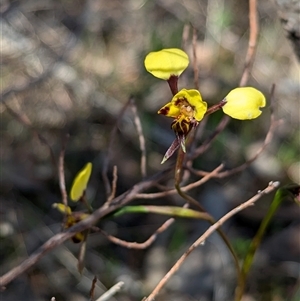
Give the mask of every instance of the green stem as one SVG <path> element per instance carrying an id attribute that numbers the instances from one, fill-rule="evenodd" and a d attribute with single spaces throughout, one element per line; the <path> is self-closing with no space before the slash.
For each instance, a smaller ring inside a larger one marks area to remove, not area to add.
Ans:
<path id="1" fill-rule="evenodd" d="M 239 301 L 241 300 L 245 290 L 246 282 L 248 274 L 253 262 L 256 251 L 258 248 L 266 231 L 266 230 L 278 208 L 287 197 L 291 197 L 296 198 L 296 194 L 299 189 L 299 185 L 295 184 L 291 184 L 281 188 L 277 190 L 277 191 L 267 213 L 264 217 L 258 230 L 256 234 L 251 242 L 249 249 L 245 258 L 243 264 L 241 272 L 241 279 L 237 288 L 236 292 L 235 301 Z"/>
<path id="2" fill-rule="evenodd" d="M 126 206 L 121 208 L 116 212 L 112 215 L 115 217 L 122 216 L 120 215 L 131 213 L 152 213 L 170 216 L 175 217 L 199 219 L 203 219 L 206 220 L 209 218 L 207 213 L 203 212 L 200 212 L 196 210 L 174 206 L 164 206 L 142 205 L 137 205 L 135 206 Z"/>
<path id="3" fill-rule="evenodd" d="M 182 173 L 182 168 L 185 154 L 181 148 L 179 150 L 175 168 L 175 187 L 179 195 L 191 205 L 192 205 L 199 209 L 199 211 L 206 213 L 206 217 L 202 219 L 207 221 L 212 225 L 217 221 L 208 213 L 205 210 L 196 200 L 182 191 L 180 185 Z M 239 283 L 240 283 L 241 279 L 241 272 L 238 257 L 225 233 L 220 229 L 222 228 L 218 228 L 217 231 L 220 236 L 223 240 L 233 257 L 237 273 L 237 275 Z"/>

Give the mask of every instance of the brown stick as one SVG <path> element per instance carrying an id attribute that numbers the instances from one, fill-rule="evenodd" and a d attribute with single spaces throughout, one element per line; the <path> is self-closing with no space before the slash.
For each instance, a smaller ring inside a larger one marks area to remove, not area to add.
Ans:
<path id="1" fill-rule="evenodd" d="M 4 104 L 9 113 L 27 128 L 31 131 L 34 136 L 38 137 L 41 143 L 47 146 L 49 150 L 52 162 L 53 165 L 55 169 L 57 168 L 56 159 L 52 148 L 48 142 L 46 138 L 37 131 L 32 124 L 32 123 L 28 117 L 24 112 L 18 112 L 13 109 L 5 102 L 2 104 Z"/>
<path id="2" fill-rule="evenodd" d="M 19 265 L 12 269 L 4 275 L 0 277 L 0 287 L 3 288 L 9 283 L 27 270 L 39 261 L 46 254 L 63 243 L 65 241 L 69 239 L 77 233 L 85 230 L 90 228 L 100 219 L 112 212 L 128 203 L 134 199 L 136 194 L 155 185 L 157 182 L 163 178 L 170 172 L 171 168 L 165 169 L 165 171 L 158 173 L 153 177 L 139 183 L 135 185 L 129 190 L 113 200 L 110 207 L 106 208 L 100 208 L 96 210 L 88 217 L 67 230 L 63 233 L 59 233 L 55 235 L 46 242 L 31 255 Z"/>
<path id="3" fill-rule="evenodd" d="M 148 297 L 143 299 L 143 301 L 153 301 L 162 288 L 163 288 L 168 281 L 181 266 L 186 258 L 190 255 L 193 250 L 198 247 L 212 234 L 219 228 L 228 220 L 233 216 L 239 212 L 251 206 L 259 199 L 264 195 L 270 193 L 279 186 L 279 182 L 270 182 L 268 186 L 263 190 L 259 192 L 254 196 L 247 201 L 233 209 L 225 215 L 214 224 L 208 228 L 208 230 L 195 241 L 189 248 L 179 259 L 176 263 L 163 278 L 152 292 Z"/>
<path id="4" fill-rule="evenodd" d="M 66 145 L 69 135 L 66 135 L 64 141 L 62 141 L 62 147 L 59 155 L 58 164 L 58 169 L 59 185 L 61 193 L 62 198 L 62 202 L 66 207 L 68 204 L 67 194 L 65 182 L 64 161 Z"/>
<path id="5" fill-rule="evenodd" d="M 197 181 L 189 184 L 185 186 L 181 187 L 181 190 L 185 192 L 197 187 L 203 184 L 209 180 L 210 179 L 218 176 L 218 173 L 222 170 L 223 166 L 222 164 L 212 171 L 207 173 L 204 177 Z M 136 194 L 135 198 L 149 199 L 153 199 L 163 197 L 170 195 L 177 194 L 177 190 L 175 189 L 171 189 L 166 191 L 154 193 L 140 193 Z"/>
<path id="6" fill-rule="evenodd" d="M 141 162 L 140 160 L 141 172 L 142 178 L 145 178 L 147 174 L 146 167 L 147 166 L 146 161 L 146 146 L 145 139 L 142 128 L 141 121 L 137 112 L 137 107 L 136 107 L 134 99 L 132 97 L 131 102 L 131 108 L 133 112 L 134 116 L 134 121 L 138 135 L 141 153 Z"/>
<path id="7" fill-rule="evenodd" d="M 117 166 L 115 165 L 113 169 L 113 174 L 111 193 L 107 200 L 107 201 L 104 206 L 108 207 L 115 197 L 116 193 L 117 185 L 117 181 L 118 177 L 117 172 Z"/>
<path id="8" fill-rule="evenodd" d="M 259 29 L 259 25 L 257 15 L 257 0 L 249 0 L 249 23 L 250 29 L 248 47 L 245 61 L 245 65 L 243 73 L 240 82 L 240 86 L 244 86 L 247 84 L 252 67 L 254 59 L 255 51 L 256 51 L 257 39 Z"/>
<path id="9" fill-rule="evenodd" d="M 175 220 L 174 218 L 171 218 L 166 221 L 145 241 L 141 243 L 135 242 L 131 242 L 125 241 L 111 235 L 100 229 L 97 230 L 102 233 L 107 239 L 114 243 L 130 249 L 144 249 L 150 246 L 156 239 L 158 234 L 162 233 L 164 231 L 173 224 Z"/>
<path id="10" fill-rule="evenodd" d="M 199 90 L 199 70 L 198 66 L 197 51 L 197 30 L 194 26 L 193 29 L 192 43 L 193 55 L 193 63 L 194 79 L 194 83 L 195 89 Z"/>
<path id="11" fill-rule="evenodd" d="M 249 0 L 249 25 L 250 29 L 248 46 L 247 51 L 244 68 L 239 85 L 240 86 L 246 86 L 248 82 L 249 77 L 253 63 L 254 57 L 255 52 L 257 44 L 257 39 L 259 27 L 257 15 L 257 10 L 256 8 L 257 4 L 257 0 Z M 188 161 L 196 158 L 208 149 L 212 143 L 216 138 L 226 127 L 230 120 L 229 116 L 224 116 L 220 122 L 218 126 L 212 135 L 188 157 Z"/>
<path id="12" fill-rule="evenodd" d="M 122 117 L 127 109 L 131 102 L 131 99 L 129 99 L 123 107 L 119 114 L 117 118 L 116 123 L 112 130 L 110 135 L 110 139 L 107 151 L 106 157 L 103 163 L 102 174 L 102 176 L 106 193 L 108 199 L 111 193 L 111 188 L 109 180 L 107 175 L 109 163 L 110 163 L 110 159 L 113 147 L 114 140 L 116 136 L 119 123 L 119 121 Z"/>
<path id="13" fill-rule="evenodd" d="M 214 177 L 218 178 L 222 178 L 227 177 L 242 171 L 252 164 L 265 149 L 272 140 L 275 132 L 275 130 L 281 123 L 282 125 L 282 120 L 276 120 L 275 117 L 273 108 L 274 104 L 275 85 L 273 85 L 271 90 L 270 103 L 270 109 L 271 113 L 270 120 L 270 125 L 264 141 L 261 146 L 256 152 L 254 156 L 239 166 L 236 167 L 230 170 L 220 172 Z M 208 172 L 198 171 L 190 167 L 187 167 L 188 170 L 195 174 L 199 176 L 204 176 L 211 173 Z"/>

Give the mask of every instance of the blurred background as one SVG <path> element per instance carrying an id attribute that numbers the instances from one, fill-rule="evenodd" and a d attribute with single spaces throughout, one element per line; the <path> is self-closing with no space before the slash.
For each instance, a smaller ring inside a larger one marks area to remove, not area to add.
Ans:
<path id="1" fill-rule="evenodd" d="M 77 171 L 87 162 L 93 162 L 93 171 L 87 194 L 95 209 L 104 204 L 105 196 L 102 174 L 103 163 L 109 158 L 108 176 L 111 180 L 113 165 L 118 167 L 117 196 L 143 179 L 140 172 L 140 148 L 132 110 L 128 109 L 119 118 L 120 110 L 133 94 L 141 121 L 147 147 L 147 172 L 150 177 L 170 164 L 160 165 L 162 157 L 174 138 L 169 119 L 155 114 L 172 96 L 166 82 L 156 79 L 145 71 L 143 63 L 146 53 L 164 48 L 183 47 L 192 59 L 192 25 L 197 31 L 198 39 L 196 47 L 200 92 L 210 106 L 219 101 L 232 89 L 238 85 L 243 71 L 249 36 L 248 1 L 228 0 L 195 1 L 155 0 L 92 0 L 46 0 L 10 1 L 2 0 L 1 5 L 1 110 L 0 257 L 2 274 L 19 264 L 48 239 L 61 230 L 62 217 L 51 205 L 61 201 L 57 172 L 47 145 L 41 142 L 38 135 L 42 136 L 52 148 L 57 159 L 62 146 L 66 143 L 65 168 L 67 191 Z M 270 92 L 272 84 L 276 84 L 274 108 L 276 119 L 283 119 L 266 151 L 246 170 L 228 178 L 212 180 L 191 193 L 215 218 L 219 218 L 233 207 L 246 200 L 273 180 L 283 183 L 300 182 L 300 155 L 299 106 L 300 92 L 299 63 L 281 25 L 275 1 L 257 1 L 260 26 L 257 51 L 249 84 L 261 90 L 269 102 L 258 120 L 241 122 L 233 120 L 214 142 L 209 150 L 194 161 L 194 167 L 208 172 L 223 162 L 230 169 L 241 164 L 251 157 L 262 144 L 270 125 Z M 96 297 L 120 280 L 125 282 L 123 290 L 110 300 L 117 301 L 136 301 L 147 295 L 186 249 L 209 226 L 204 222 L 179 219 L 146 250 L 127 249 L 113 244 L 100 234 L 90 234 L 88 241 L 85 268 L 82 277 L 76 270 L 79 245 L 68 242 L 48 254 L 31 269 L 8 285 L 7 290 L 1 293 L 1 301 L 25 300 L 37 301 L 50 299 L 79 301 L 88 300 L 94 274 L 99 278 L 95 291 Z M 266 301 L 300 300 L 298 289 L 300 260 L 300 210 L 295 204 L 286 202 L 277 213 L 260 248 L 249 279 L 245 301 L 259 300 Z M 226 248 L 217 235 L 213 235 L 204 246 L 195 250 L 156 300 L 205 301 L 221 301 L 232 300 L 235 283 L 233 262 Z M 242 259 L 274 195 L 263 197 L 255 206 L 239 213 L 223 227 Z M 111 234 L 129 241 L 143 242 L 167 219 L 161 216 L 135 214 L 99 222 L 99 226 Z M 209 116 L 199 143 L 209 136 L 223 116 L 222 111 Z M 154 200 L 136 200 L 134 204 L 182 205 L 183 201 L 178 196 Z M 193 68 L 192 63 L 179 79 L 179 88 L 194 88 Z M 117 133 L 108 154 L 111 132 L 117 123 Z"/>

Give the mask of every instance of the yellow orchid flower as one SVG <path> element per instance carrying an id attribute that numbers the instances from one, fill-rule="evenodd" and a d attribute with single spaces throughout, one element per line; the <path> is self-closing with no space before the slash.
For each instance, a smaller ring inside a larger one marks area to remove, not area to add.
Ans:
<path id="1" fill-rule="evenodd" d="M 170 48 L 168 49 L 163 49 L 159 51 L 155 52 L 150 52 L 146 57 L 144 63 L 146 70 L 154 76 L 161 79 L 165 80 L 169 80 L 171 76 L 176 76 L 176 77 L 180 76 L 182 72 L 186 69 L 189 63 L 189 59 L 186 53 L 180 49 L 174 48 Z"/>
<path id="2" fill-rule="evenodd" d="M 83 169 L 79 171 L 74 180 L 72 186 L 70 193 L 70 197 L 72 201 L 78 201 L 83 195 L 85 191 L 91 174 L 92 168 L 92 162 L 91 164 L 90 162 L 86 164 Z"/>
<path id="3" fill-rule="evenodd" d="M 55 203 L 51 206 L 56 209 L 62 213 L 66 215 L 71 215 L 72 213 L 72 211 L 70 207 L 65 205 L 61 203 Z"/>
<path id="4" fill-rule="evenodd" d="M 262 113 L 260 109 L 266 105 L 265 96 L 257 89 L 250 87 L 237 88 L 231 91 L 223 100 L 207 109 L 207 103 L 203 101 L 200 92 L 194 89 L 183 89 L 178 92 L 178 78 L 187 67 L 189 63 L 189 59 L 185 51 L 175 48 L 161 50 L 156 52 L 152 52 L 147 55 L 144 62 L 146 70 L 156 77 L 167 80 L 172 93 L 174 96 L 171 101 L 161 108 L 158 113 L 174 119 L 171 126 L 177 136 L 167 151 L 161 163 L 163 163 L 172 156 L 175 151 L 181 146 L 182 150 L 186 153 L 185 144 L 186 138 L 192 128 L 197 126 L 204 116 L 209 115 L 222 108 L 225 114 L 237 119 L 244 120 L 257 118 Z"/>
<path id="5" fill-rule="evenodd" d="M 188 89 L 182 89 L 173 97 L 171 101 L 161 108 L 158 113 L 175 119 L 172 124 L 173 130 L 178 134 L 187 135 L 193 125 L 197 124 L 198 122 L 202 120 L 207 110 L 207 103 L 203 101 L 201 95 L 199 91 L 194 89 L 186 90 Z"/>
<path id="6" fill-rule="evenodd" d="M 222 108 L 224 113 L 235 119 L 243 120 L 254 119 L 260 116 L 262 112 L 259 108 L 265 107 L 266 103 L 266 99 L 262 92 L 252 87 L 241 87 L 232 90 L 224 99 L 225 104 Z"/>
<path id="7" fill-rule="evenodd" d="M 72 212 L 71 208 L 61 203 L 54 203 L 52 206 L 62 213 L 65 214 L 66 218 L 64 226 L 64 229 L 67 229 L 71 227 L 82 220 L 88 217 L 90 215 L 89 214 L 82 212 Z M 72 237 L 72 241 L 75 243 L 77 243 L 81 242 L 84 238 L 84 233 L 82 232 L 78 232 Z"/>
<path id="8" fill-rule="evenodd" d="M 174 131 L 176 135 L 176 138 L 167 151 L 162 161 L 163 164 L 181 145 L 182 150 L 186 153 L 185 143 L 186 137 L 192 128 L 197 126 L 198 124 L 203 118 L 207 110 L 207 103 L 203 101 L 201 95 L 199 91 L 194 89 L 186 90 L 188 89 L 183 89 L 176 94 L 175 94 L 171 101 L 161 108 L 158 113 L 174 119 L 171 126 Z"/>

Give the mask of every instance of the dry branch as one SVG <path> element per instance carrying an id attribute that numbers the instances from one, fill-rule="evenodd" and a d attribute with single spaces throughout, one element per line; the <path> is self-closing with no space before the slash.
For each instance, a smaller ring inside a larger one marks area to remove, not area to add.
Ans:
<path id="1" fill-rule="evenodd" d="M 217 177 L 218 173 L 222 170 L 223 166 L 222 164 L 217 167 L 217 168 L 210 172 L 205 175 L 204 177 L 197 181 L 189 184 L 180 188 L 184 192 L 186 192 L 194 188 L 198 187 L 206 182 L 210 179 L 216 177 Z M 177 190 L 175 189 L 171 189 L 166 191 L 154 193 L 140 193 L 135 196 L 136 198 L 149 199 L 153 199 L 161 197 L 165 197 L 165 196 L 177 194 Z"/>
<path id="2" fill-rule="evenodd" d="M 146 165 L 147 167 L 146 158 L 146 146 L 145 139 L 142 128 L 141 121 L 138 114 L 136 105 L 135 104 L 133 97 L 131 100 L 131 108 L 134 115 L 134 121 L 138 135 L 141 153 L 141 160 L 140 164 L 141 168 L 141 172 L 142 178 L 145 178 L 147 174 Z"/>
<path id="3" fill-rule="evenodd" d="M 270 125 L 266 135 L 264 141 L 260 147 L 256 152 L 253 157 L 248 160 L 239 166 L 236 167 L 230 170 L 224 171 L 219 173 L 214 176 L 217 178 L 222 178 L 227 177 L 242 171 L 244 170 L 252 164 L 259 156 L 262 153 L 272 140 L 275 132 L 275 130 L 282 122 L 282 120 L 276 120 L 275 117 L 273 108 L 274 106 L 274 102 L 275 86 L 274 84 L 271 90 L 270 103 L 270 109 L 271 113 L 270 120 Z M 209 172 L 199 171 L 187 166 L 187 169 L 193 173 L 199 176 L 203 176 L 211 174 Z"/>
<path id="4" fill-rule="evenodd" d="M 119 208 L 127 204 L 135 198 L 136 194 L 149 188 L 155 185 L 159 181 L 171 172 L 171 168 L 170 168 L 158 173 L 152 177 L 137 184 L 127 191 L 113 200 L 110 207 L 106 208 L 100 208 L 96 210 L 88 217 L 67 230 L 65 232 L 56 234 L 46 242 L 31 255 L 19 265 L 12 269 L 4 275 L 0 277 L 0 287 L 3 288 L 9 283 L 27 270 L 34 265 L 44 256 L 49 252 L 60 245 L 64 242 L 69 239 L 77 233 L 85 230 L 90 228 L 100 219 Z"/>
<path id="5" fill-rule="evenodd" d="M 251 206 L 264 195 L 269 193 L 276 189 L 279 186 L 279 182 L 270 182 L 268 186 L 264 190 L 260 191 L 254 196 L 247 201 L 240 205 L 236 207 L 225 215 L 214 224 L 208 228 L 208 230 L 195 241 L 189 248 L 180 258 L 175 264 L 163 278 L 152 292 L 148 297 L 143 299 L 143 301 L 153 301 L 157 295 L 165 285 L 168 281 L 181 266 L 185 260 L 191 253 L 194 249 L 198 247 L 212 234 L 234 215 L 243 210 Z"/>
<path id="6" fill-rule="evenodd" d="M 116 119 L 117 120 L 111 132 L 110 137 L 109 145 L 108 145 L 106 157 L 103 163 L 102 174 L 102 176 L 106 193 L 107 197 L 107 199 L 110 197 L 111 193 L 111 188 L 107 173 L 108 173 L 108 169 L 112 152 L 113 150 L 113 146 L 117 133 L 119 122 L 125 113 L 125 112 L 130 105 L 131 101 L 131 99 L 129 99 L 123 107 L 118 116 Z"/>
<path id="7" fill-rule="evenodd" d="M 59 155 L 58 164 L 58 170 L 59 184 L 62 198 L 62 202 L 66 207 L 68 202 L 66 187 L 65 182 L 65 175 L 64 164 L 65 152 L 67 141 L 69 137 L 69 135 L 67 135 L 64 138 L 63 142 L 62 140 L 62 147 Z"/>
<path id="8" fill-rule="evenodd" d="M 239 85 L 240 86 L 246 86 L 248 81 L 251 70 L 253 63 L 257 41 L 258 32 L 259 28 L 257 14 L 257 0 L 249 0 L 249 25 L 250 29 L 248 46 L 247 51 L 244 68 Z M 215 130 L 209 138 L 191 154 L 188 156 L 188 160 L 192 160 L 196 158 L 207 150 L 220 133 L 225 129 L 231 118 L 225 115 L 222 119 L 218 125 Z"/>
<path id="9" fill-rule="evenodd" d="M 107 239 L 116 244 L 131 249 L 145 249 L 151 245 L 156 239 L 158 234 L 162 233 L 163 232 L 174 223 L 175 219 L 174 218 L 170 218 L 161 225 L 147 240 L 141 243 L 125 241 L 111 235 L 100 229 L 99 230 Z"/>

